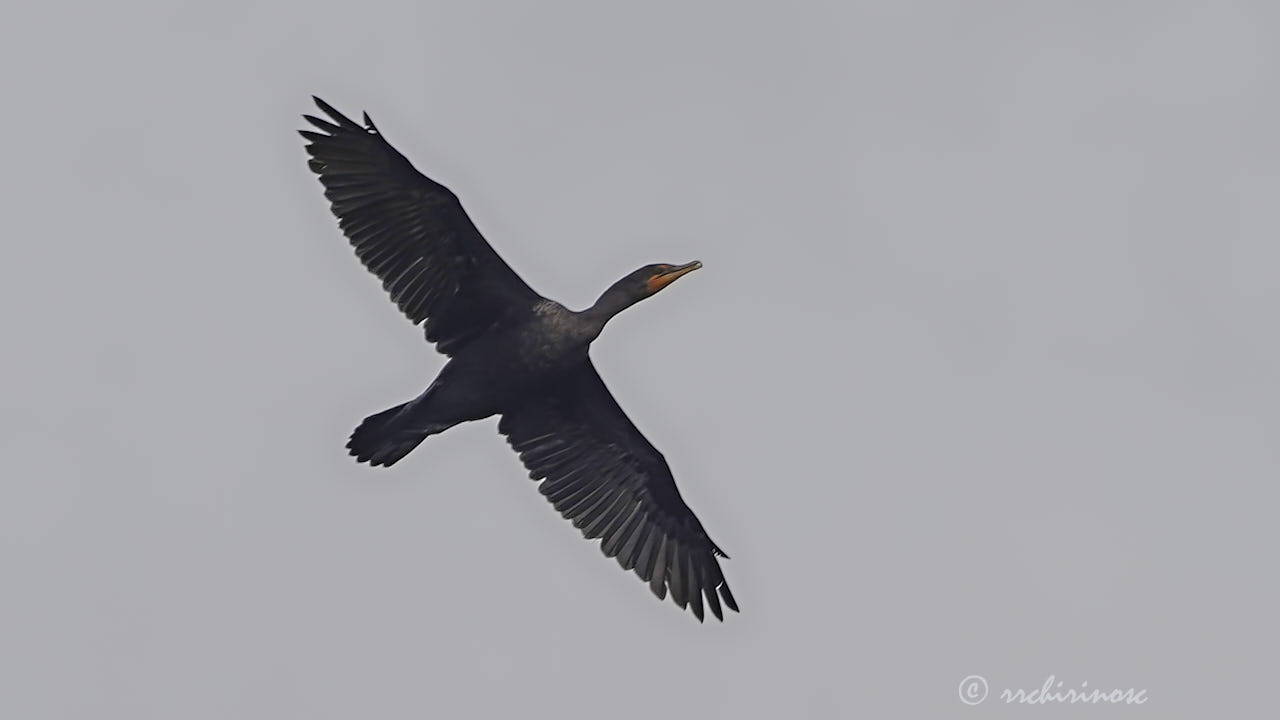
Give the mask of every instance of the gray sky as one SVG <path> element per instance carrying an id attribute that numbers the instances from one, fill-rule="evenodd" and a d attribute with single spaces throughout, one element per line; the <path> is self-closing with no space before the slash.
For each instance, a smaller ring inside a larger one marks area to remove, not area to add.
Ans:
<path id="1" fill-rule="evenodd" d="M 0 414 L 0 717 L 29 718 L 676 717 L 1237 717 L 1273 706 L 1280 386 L 1276 272 L 1280 264 L 1280 53 L 1274 41 L 1279 12 L 1263 3 L 1075 2 L 786 3 L 522 3 L 484 7 L 414 3 L 224 3 L 199 9 L 131 2 L 12 7 L 0 27 L 6 262 L 0 265 L 4 410 Z M 537 290 L 578 308 L 644 262 L 702 260 L 707 268 L 613 322 L 592 353 L 621 404 L 670 461 L 685 497 L 732 558 L 724 568 L 744 613 L 703 627 L 605 558 L 545 503 L 489 421 L 449 430 L 388 471 L 356 465 L 342 446 L 360 418 L 418 394 L 443 364 L 355 260 L 306 168 L 298 128 L 315 92 L 351 114 L 365 109 L 417 166 L 454 189 L 491 243 Z M 1051 673 L 1067 687 L 1146 688 L 1148 704 L 1119 708 L 1005 706 L 1001 688 L 1038 689 Z M 972 673 L 988 679 L 992 696 L 976 711 L 960 703 L 958 683 Z"/>

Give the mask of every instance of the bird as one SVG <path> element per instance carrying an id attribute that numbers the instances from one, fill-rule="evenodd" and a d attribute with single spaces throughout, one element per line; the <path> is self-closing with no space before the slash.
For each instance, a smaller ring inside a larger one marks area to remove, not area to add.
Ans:
<path id="1" fill-rule="evenodd" d="M 702 622 L 705 608 L 723 622 L 723 607 L 740 612 L 718 563 L 729 556 L 713 541 L 680 494 L 665 456 L 634 426 L 603 381 L 589 356 L 589 347 L 613 317 L 703 266 L 700 262 L 647 264 L 610 285 L 589 308 L 575 312 L 533 290 L 489 245 L 452 191 L 418 171 L 380 132 L 366 111 L 362 126 L 314 95 L 313 99 L 326 118 L 303 114 L 311 128 L 302 130 L 310 170 L 317 175 L 338 224 L 364 267 L 376 276 L 399 309 L 448 360 L 424 392 L 413 399 L 365 418 L 352 433 L 346 447 L 357 461 L 375 466 L 392 466 L 430 437 L 461 423 L 499 416 L 498 426 L 544 497 L 589 540 L 599 539 L 602 552 L 642 579 L 661 602 L 667 596 Z"/>

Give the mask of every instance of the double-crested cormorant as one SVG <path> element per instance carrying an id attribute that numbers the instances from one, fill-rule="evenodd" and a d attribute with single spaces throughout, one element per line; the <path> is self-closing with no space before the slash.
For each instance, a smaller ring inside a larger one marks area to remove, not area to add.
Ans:
<path id="1" fill-rule="evenodd" d="M 725 556 L 681 497 L 664 457 L 627 418 L 594 368 L 587 349 L 612 317 L 699 267 L 701 263 L 646 265 L 611 285 L 590 308 L 577 313 L 533 291 L 489 246 L 450 190 L 421 174 L 385 140 L 366 113 L 363 127 L 315 97 L 329 120 L 303 115 L 319 132 L 303 130 L 312 169 L 319 177 L 333 211 L 362 263 L 379 278 L 397 306 L 414 324 L 425 323 L 425 338 L 451 359 L 418 398 L 366 418 L 351 435 L 347 448 L 361 463 L 393 465 L 428 437 L 460 423 L 500 415 L 498 428 L 518 454 L 543 495 L 589 539 L 601 538 L 602 551 L 645 580 L 660 600 L 670 591 L 674 601 L 703 621 L 705 604 L 722 621 L 722 605 L 739 610 L 716 559 Z"/>

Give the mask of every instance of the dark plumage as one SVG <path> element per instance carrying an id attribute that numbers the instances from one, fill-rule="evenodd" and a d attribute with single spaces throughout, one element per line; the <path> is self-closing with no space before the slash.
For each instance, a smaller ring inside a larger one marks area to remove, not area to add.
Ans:
<path id="1" fill-rule="evenodd" d="M 722 605 L 738 611 L 717 559 L 726 556 L 712 541 L 680 495 L 665 459 L 629 420 L 595 370 L 587 350 L 611 317 L 702 265 L 696 262 L 683 265 L 655 264 L 635 270 L 608 288 L 591 308 L 575 313 L 533 291 L 497 254 L 476 229 L 453 192 L 421 174 L 384 139 L 366 113 L 363 127 L 316 98 L 328 119 L 304 116 L 319 132 L 304 129 L 311 169 L 318 175 L 340 225 L 365 267 L 377 276 L 400 309 L 414 324 L 425 323 L 425 337 L 451 358 L 425 392 L 413 400 L 366 418 L 352 434 L 347 448 L 360 461 L 378 465 L 393 465 L 428 437 L 459 423 L 500 414 L 499 427 L 549 501 L 589 539 L 600 538 L 603 552 L 646 581 L 660 599 L 670 592 L 674 601 L 702 621 L 705 604 L 717 618 L 723 619 Z"/>

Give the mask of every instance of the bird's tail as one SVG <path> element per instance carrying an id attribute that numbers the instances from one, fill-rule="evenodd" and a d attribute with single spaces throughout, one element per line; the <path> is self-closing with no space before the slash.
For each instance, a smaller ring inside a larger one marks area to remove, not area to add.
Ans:
<path id="1" fill-rule="evenodd" d="M 405 456 L 431 435 L 447 429 L 449 424 L 426 424 L 415 422 L 414 413 L 406 412 L 411 401 L 367 417 L 353 432 L 346 446 L 352 456 L 361 462 L 368 462 L 372 465 L 390 466 Z"/>

